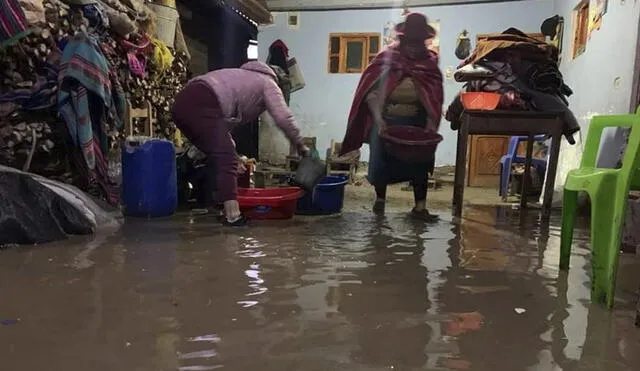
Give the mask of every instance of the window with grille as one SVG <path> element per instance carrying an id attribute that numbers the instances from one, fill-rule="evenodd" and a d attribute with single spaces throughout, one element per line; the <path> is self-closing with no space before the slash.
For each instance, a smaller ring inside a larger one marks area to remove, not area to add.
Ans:
<path id="1" fill-rule="evenodd" d="M 333 74 L 342 73 L 360 73 L 364 71 L 368 65 L 378 53 L 380 49 L 381 36 L 380 33 L 335 33 L 329 35 L 328 71 Z"/>

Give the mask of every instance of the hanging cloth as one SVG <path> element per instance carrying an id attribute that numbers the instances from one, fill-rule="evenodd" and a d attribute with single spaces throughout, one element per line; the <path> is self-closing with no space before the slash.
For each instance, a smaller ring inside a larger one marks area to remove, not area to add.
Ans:
<path id="1" fill-rule="evenodd" d="M 153 57 L 154 63 L 156 67 L 159 71 L 163 72 L 167 70 L 171 67 L 174 60 L 174 57 L 171 52 L 167 45 L 163 41 L 153 38 L 151 42 L 153 46 Z"/>
<path id="2" fill-rule="evenodd" d="M 19 0 L 3 0 L 0 4 L 0 48 L 4 47 L 4 46 L 14 42 L 27 34 L 27 22 L 23 11 L 18 1 Z"/>
<path id="3" fill-rule="evenodd" d="M 274 65 L 280 67 L 288 76 L 289 70 L 287 63 L 289 56 L 289 50 L 286 44 L 281 40 L 279 39 L 273 42 L 269 48 L 269 55 L 267 61 L 267 65 Z"/>
<path id="4" fill-rule="evenodd" d="M 468 36 L 468 30 L 463 30 L 459 35 L 457 39 L 455 53 L 456 57 L 461 60 L 468 58 L 471 52 L 471 42 Z"/>

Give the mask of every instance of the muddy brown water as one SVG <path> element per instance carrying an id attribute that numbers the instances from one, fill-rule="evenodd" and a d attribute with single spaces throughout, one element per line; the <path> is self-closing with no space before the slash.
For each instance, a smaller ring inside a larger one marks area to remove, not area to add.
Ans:
<path id="1" fill-rule="evenodd" d="M 521 216 L 509 209 L 482 208 L 469 210 L 463 223 L 442 222 L 427 226 L 395 213 L 380 219 L 367 213 L 347 213 L 336 217 L 304 218 L 283 222 L 261 222 L 243 230 L 222 229 L 208 216 L 180 216 L 170 220 L 128 221 L 119 232 L 40 246 L 0 250 L 0 321 L 0 371 L 86 371 L 320 370 L 640 370 L 640 331 L 633 326 L 636 287 L 640 279 L 637 261 L 632 257 L 622 256 L 616 309 L 611 312 L 589 302 L 589 268 L 588 233 L 578 230 L 569 273 L 557 271 L 559 233 L 557 217 L 548 225 L 540 223 L 536 212 Z"/>

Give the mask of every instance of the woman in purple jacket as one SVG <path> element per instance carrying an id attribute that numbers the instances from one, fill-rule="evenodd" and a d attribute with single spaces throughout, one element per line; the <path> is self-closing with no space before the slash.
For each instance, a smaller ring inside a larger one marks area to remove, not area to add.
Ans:
<path id="1" fill-rule="evenodd" d="M 172 111 L 175 124 L 189 140 L 193 144 L 207 155 L 207 166 L 211 166 L 215 169 L 217 189 L 217 201 L 224 204 L 225 225 L 241 226 L 246 224 L 246 220 L 240 212 L 237 200 L 237 178 L 238 160 L 235 146 L 230 133 L 234 126 L 248 123 L 255 120 L 266 110 L 271 116 L 293 145 L 297 147 L 299 153 L 304 156 L 308 155 L 309 149 L 302 144 L 302 138 L 293 114 L 285 102 L 282 92 L 277 83 L 277 76 L 269 66 L 259 61 L 251 61 L 238 68 L 216 70 L 192 79 L 176 97 Z"/>

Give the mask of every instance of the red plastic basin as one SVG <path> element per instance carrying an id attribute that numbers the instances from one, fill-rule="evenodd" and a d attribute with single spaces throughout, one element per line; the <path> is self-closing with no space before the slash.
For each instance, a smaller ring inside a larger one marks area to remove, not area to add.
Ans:
<path id="1" fill-rule="evenodd" d="M 241 212 L 250 219 L 291 219 L 295 213 L 296 209 L 297 200 L 304 195 L 304 191 L 296 187 L 282 187 L 278 188 L 238 188 L 238 200 Z"/>
<path id="2" fill-rule="evenodd" d="M 501 94 L 488 92 L 463 92 L 460 97 L 464 108 L 470 110 L 494 110 L 498 107 L 501 98 Z"/>

